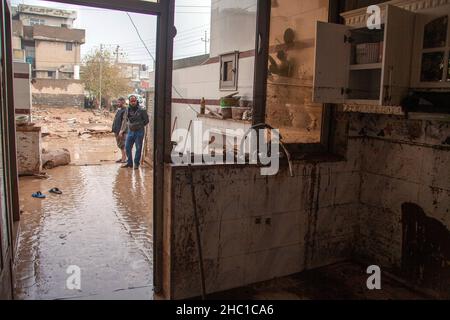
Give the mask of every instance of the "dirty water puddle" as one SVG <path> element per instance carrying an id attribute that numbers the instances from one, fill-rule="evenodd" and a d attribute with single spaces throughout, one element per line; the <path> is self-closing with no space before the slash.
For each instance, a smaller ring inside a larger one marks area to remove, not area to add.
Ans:
<path id="1" fill-rule="evenodd" d="M 99 166 L 70 166 L 58 168 L 48 171 L 50 178 L 45 180 L 29 178 L 20 178 L 20 191 L 21 217 L 19 241 L 15 265 L 16 278 L 15 289 L 16 299 L 115 299 L 152 299 L 152 171 L 144 168 L 138 171 L 121 169 L 118 165 L 108 164 Z M 35 199 L 30 195 L 38 191 L 46 195 L 46 199 Z M 61 195 L 53 194 L 48 191 L 56 186 L 64 193 Z"/>

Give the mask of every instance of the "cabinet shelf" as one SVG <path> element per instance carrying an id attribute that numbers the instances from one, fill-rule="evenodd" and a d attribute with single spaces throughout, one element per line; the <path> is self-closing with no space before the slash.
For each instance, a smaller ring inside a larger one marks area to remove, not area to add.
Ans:
<path id="1" fill-rule="evenodd" d="M 382 69 L 382 63 L 371 63 L 369 64 L 356 64 L 350 65 L 350 70 L 367 70 Z"/>
<path id="2" fill-rule="evenodd" d="M 405 114 L 403 111 L 401 106 L 383 106 L 375 104 L 378 101 L 357 101 L 355 100 L 351 102 L 343 105 L 343 111 L 350 113 L 363 113 L 376 114 L 393 115 L 404 116 Z"/>

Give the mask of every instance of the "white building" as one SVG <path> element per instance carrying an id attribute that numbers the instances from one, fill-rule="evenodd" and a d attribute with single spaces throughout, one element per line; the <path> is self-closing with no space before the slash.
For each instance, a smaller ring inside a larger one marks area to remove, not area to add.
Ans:
<path id="1" fill-rule="evenodd" d="M 210 130 L 219 146 L 227 129 L 234 130 L 240 129 L 242 133 L 249 129 L 251 125 L 250 121 L 228 119 L 224 120 L 213 117 L 199 115 L 201 98 L 205 98 L 209 109 L 220 110 L 220 98 L 238 91 L 242 101 L 251 103 L 253 99 L 254 61 L 256 18 L 256 10 L 257 0 L 220 0 L 212 2 L 210 54 L 174 61 L 173 84 L 172 123 L 176 129 L 182 128 L 187 129 L 191 121 L 202 120 L 204 130 Z M 227 142 L 234 145 L 234 137 L 227 137 Z M 239 133 L 236 137 L 242 136 Z"/>

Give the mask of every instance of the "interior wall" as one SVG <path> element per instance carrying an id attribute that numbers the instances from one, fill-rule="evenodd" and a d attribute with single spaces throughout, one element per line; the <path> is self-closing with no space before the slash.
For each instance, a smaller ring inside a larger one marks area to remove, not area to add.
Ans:
<path id="1" fill-rule="evenodd" d="M 329 159 L 313 162 L 299 162 L 294 165 L 295 178 L 290 177 L 285 165 L 277 176 L 269 177 L 260 176 L 259 168 L 250 166 L 202 166 L 194 168 L 194 183 L 201 229 L 207 292 L 211 293 L 295 273 L 349 259 L 381 266 L 382 270 L 397 275 L 419 289 L 439 297 L 448 297 L 450 284 L 450 124 L 444 121 L 408 120 L 403 117 L 338 113 L 333 120 L 334 126 L 331 149 L 345 158 L 334 162 Z M 167 297 L 178 299 L 199 296 L 201 282 L 196 244 L 191 187 L 187 168 L 168 166 L 166 171 L 170 193 L 166 193 L 165 254 L 165 291 Z"/>
<path id="2" fill-rule="evenodd" d="M 360 176 L 359 168 L 361 159 L 358 141 L 350 141 L 347 161 L 312 163 L 297 163 L 294 167 L 295 177 L 290 177 L 286 165 L 276 177 L 261 176 L 260 168 L 249 166 L 202 166 L 194 168 L 194 184 L 201 231 L 207 293 L 211 293 L 292 274 L 345 260 L 353 255 L 353 246 L 358 232 Z M 170 223 L 166 224 L 166 234 L 170 234 L 170 246 L 166 243 L 168 278 L 166 291 L 172 299 L 190 298 L 201 295 L 199 264 L 196 242 L 191 187 L 188 170 L 184 167 L 167 167 L 172 193 L 170 203 Z"/>
<path id="3" fill-rule="evenodd" d="M 387 116 L 341 114 L 336 120 L 348 124 L 347 149 L 346 160 L 334 162 L 295 163 L 295 178 L 290 177 L 285 166 L 277 176 L 265 177 L 260 175 L 259 168 L 247 166 L 194 167 L 194 182 L 201 229 L 207 288 L 208 293 L 216 292 L 295 273 L 349 259 L 382 266 L 382 270 L 406 280 L 409 284 L 438 297 L 448 297 L 449 280 L 450 208 L 450 124 L 440 122 L 408 120 Z M 201 293 L 191 189 L 187 167 L 170 167 L 169 174 L 172 187 L 171 210 L 171 224 L 166 231 L 172 236 L 171 249 L 168 253 L 170 269 L 171 297 L 178 299 L 197 296 Z"/>
<path id="4" fill-rule="evenodd" d="M 368 261 L 383 266 L 386 270 L 407 280 L 413 285 L 440 297 L 450 297 L 450 206 L 450 124 L 446 122 L 417 120 L 408 120 L 398 117 L 367 115 L 352 117 L 350 135 L 360 141 L 362 153 L 361 170 L 362 179 L 360 203 L 361 207 L 357 248 L 358 256 L 364 261 Z"/>

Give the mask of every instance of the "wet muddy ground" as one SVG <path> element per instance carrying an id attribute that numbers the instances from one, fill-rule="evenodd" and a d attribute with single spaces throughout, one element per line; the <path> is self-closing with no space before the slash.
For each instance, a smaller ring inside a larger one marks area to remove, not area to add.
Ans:
<path id="1" fill-rule="evenodd" d="M 231 300 L 425 300 L 431 298 L 424 294 L 411 289 L 382 272 L 381 282 L 382 282 L 381 290 L 369 290 L 367 286 L 367 280 L 369 276 L 367 273 L 367 267 L 353 262 L 343 262 L 321 268 L 304 272 L 299 274 L 256 284 L 241 288 L 221 293 L 210 295 L 208 299 Z"/>
<path id="2" fill-rule="evenodd" d="M 20 178 L 21 219 L 19 242 L 15 265 L 16 277 L 15 299 L 152 299 L 152 173 L 150 169 L 142 168 L 138 171 L 123 169 L 118 165 L 111 163 L 100 165 L 62 167 L 47 171 L 50 179 Z M 71 265 L 81 268 L 81 290 L 68 290 L 66 282 L 70 275 L 66 272 Z M 37 191 L 41 191 L 48 196 L 43 200 L 34 199 L 30 196 Z M 53 195 L 48 192 L 52 187 L 58 187 L 63 191 L 63 195 Z"/>
<path id="3" fill-rule="evenodd" d="M 81 109 L 77 108 L 46 108 L 41 107 L 33 109 L 33 123 L 41 127 L 43 132 L 42 145 L 43 149 L 50 151 L 66 148 L 71 154 L 71 163 L 79 165 L 92 164 L 103 164 L 107 162 L 116 160 L 120 158 L 120 152 L 116 147 L 116 143 L 114 135 L 111 131 L 112 124 L 114 117 L 114 112 Z"/>

